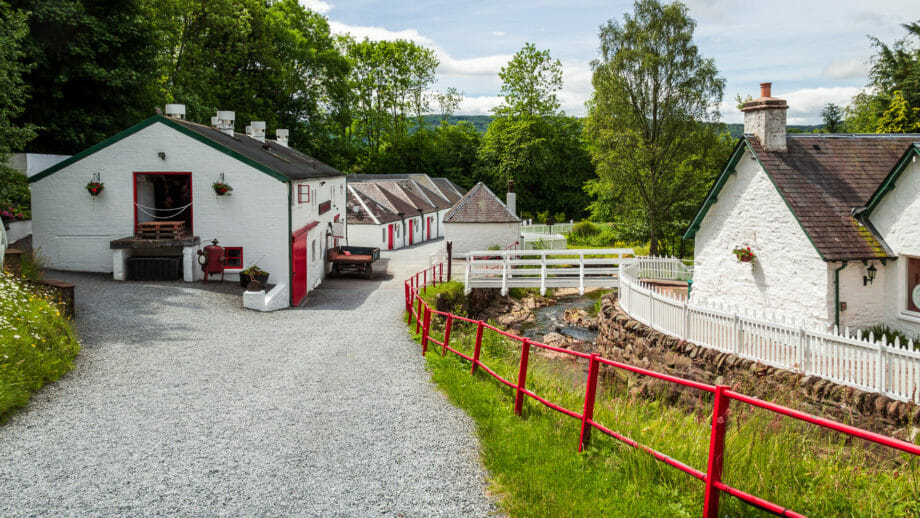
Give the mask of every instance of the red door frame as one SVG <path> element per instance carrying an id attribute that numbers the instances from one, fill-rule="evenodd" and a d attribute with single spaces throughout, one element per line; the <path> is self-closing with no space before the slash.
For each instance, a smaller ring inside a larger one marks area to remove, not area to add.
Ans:
<path id="1" fill-rule="evenodd" d="M 134 172 L 132 177 L 133 179 L 134 215 L 134 231 L 136 232 L 138 221 L 137 192 L 137 175 L 187 175 L 189 179 L 189 192 L 192 204 L 189 208 L 190 210 L 190 223 L 189 234 L 194 235 L 194 198 L 192 176 L 192 172 Z"/>
<path id="2" fill-rule="evenodd" d="M 393 224 L 389 224 L 387 228 L 388 228 L 388 250 L 393 250 L 394 248 L 394 226 Z"/>
<path id="3" fill-rule="evenodd" d="M 431 218 L 430 216 L 425 219 L 427 235 L 426 239 L 429 240 L 431 239 Z"/>
<path id="4" fill-rule="evenodd" d="M 414 219 L 410 219 L 408 225 L 408 245 L 412 245 L 413 243 L 413 237 Z"/>
<path id="5" fill-rule="evenodd" d="M 319 225 L 319 221 L 314 221 L 292 233 L 291 260 L 291 268 L 290 277 L 292 301 L 294 306 L 299 306 L 308 293 L 308 281 L 309 261 L 307 244 L 309 231 Z M 299 273 L 298 260 L 303 268 L 302 276 Z"/>

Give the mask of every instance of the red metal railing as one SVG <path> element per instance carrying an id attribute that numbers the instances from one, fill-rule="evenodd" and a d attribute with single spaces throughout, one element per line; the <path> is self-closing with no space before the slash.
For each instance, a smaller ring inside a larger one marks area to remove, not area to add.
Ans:
<path id="1" fill-rule="evenodd" d="M 525 396 L 535 400 L 550 408 L 581 421 L 579 452 L 589 443 L 592 430 L 596 430 L 649 454 L 658 460 L 705 482 L 704 508 L 703 517 L 717 518 L 720 494 L 724 492 L 748 504 L 780 516 L 800 517 L 804 515 L 722 483 L 721 479 L 725 448 L 725 435 L 729 404 L 733 400 L 911 454 L 920 456 L 920 446 L 812 415 L 735 392 L 726 386 L 701 383 L 613 361 L 600 356 L 554 347 L 512 334 L 480 321 L 433 309 L 420 298 L 427 284 L 443 282 L 443 263 L 438 263 L 416 274 L 405 282 L 406 309 L 409 314 L 409 325 L 415 319 L 417 333 L 421 332 L 422 354 L 426 354 L 430 343 L 440 346 L 442 355 L 452 353 L 471 362 L 471 375 L 481 370 L 515 391 L 514 413 L 520 416 Z M 706 472 L 701 471 L 616 432 L 594 420 L 594 406 L 600 365 L 604 365 L 714 394 L 709 453 Z M 529 354 L 532 346 L 588 360 L 589 364 L 583 407 L 580 412 L 557 405 L 526 388 Z M 513 381 L 504 378 L 480 361 L 483 334 L 487 330 L 521 343 L 521 350 L 517 380 Z M 478 326 L 472 356 L 465 354 L 450 346 L 451 329 L 457 320 Z M 439 340 L 431 336 L 432 317 L 444 317 L 445 329 L 443 339 Z"/>

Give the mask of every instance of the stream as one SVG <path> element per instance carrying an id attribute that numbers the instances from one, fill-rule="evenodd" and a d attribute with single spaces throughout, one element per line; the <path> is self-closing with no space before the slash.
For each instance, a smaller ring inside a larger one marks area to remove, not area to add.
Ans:
<path id="1" fill-rule="evenodd" d="M 572 296 L 565 296 L 558 298 L 556 304 L 534 310 L 536 322 L 534 326 L 523 332 L 524 336 L 541 342 L 545 335 L 554 332 L 581 341 L 594 342 L 598 332 L 572 325 L 564 320 L 564 312 L 568 309 L 578 309 L 589 310 L 594 304 L 595 300 L 587 297 L 576 295 Z"/>

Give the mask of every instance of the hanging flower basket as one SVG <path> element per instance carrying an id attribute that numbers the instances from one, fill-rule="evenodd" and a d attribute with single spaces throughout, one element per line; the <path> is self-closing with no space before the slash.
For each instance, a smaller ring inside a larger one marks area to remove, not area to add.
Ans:
<path id="1" fill-rule="evenodd" d="M 223 182 L 217 181 L 212 184 L 212 189 L 213 187 L 215 193 L 219 196 L 223 196 L 229 194 L 234 189 L 228 184 Z"/>
<path id="2" fill-rule="evenodd" d="M 91 196 L 98 196 L 104 189 L 104 185 L 102 182 L 94 180 L 85 185 L 87 190 Z"/>
<path id="3" fill-rule="evenodd" d="M 756 257 L 754 253 L 750 247 L 738 247 L 733 250 L 733 252 L 736 256 L 740 262 L 744 262 L 747 263 L 752 261 Z"/>

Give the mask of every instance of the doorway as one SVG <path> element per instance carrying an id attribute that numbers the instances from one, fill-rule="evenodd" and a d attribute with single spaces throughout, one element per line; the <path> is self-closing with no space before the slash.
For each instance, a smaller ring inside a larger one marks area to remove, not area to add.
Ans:
<path id="1" fill-rule="evenodd" d="M 193 207 L 192 178 L 190 172 L 167 172 L 145 173 L 134 172 L 134 225 L 136 230 L 139 223 L 158 221 L 180 221 L 184 223 L 186 235 L 193 235 Z"/>

